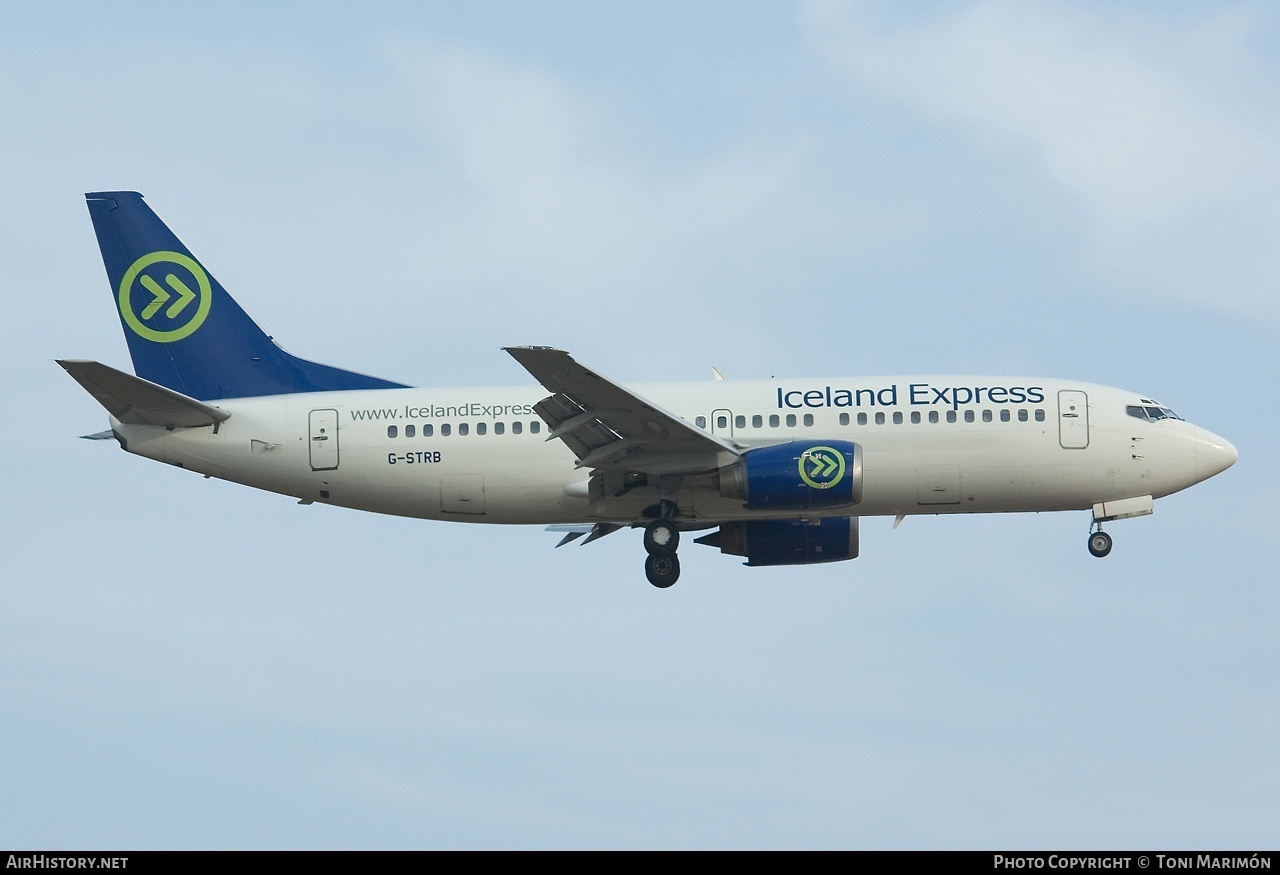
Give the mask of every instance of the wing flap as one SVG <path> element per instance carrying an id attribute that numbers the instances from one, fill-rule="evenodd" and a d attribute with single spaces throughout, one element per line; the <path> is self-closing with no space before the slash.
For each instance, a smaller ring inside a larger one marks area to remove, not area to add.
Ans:
<path id="1" fill-rule="evenodd" d="M 552 394 L 533 407 L 551 429 L 549 439 L 561 439 L 578 458 L 578 467 L 610 468 L 658 474 L 687 474 L 713 471 L 740 455 L 737 447 L 692 425 L 687 421 L 579 364 L 567 352 L 547 347 L 513 347 L 505 349 Z"/>
<path id="2" fill-rule="evenodd" d="M 57 360 L 59 364 L 114 417 L 122 423 L 151 425 L 170 428 L 210 426 L 229 418 L 229 413 L 167 388 L 94 361 L 78 360 Z"/>

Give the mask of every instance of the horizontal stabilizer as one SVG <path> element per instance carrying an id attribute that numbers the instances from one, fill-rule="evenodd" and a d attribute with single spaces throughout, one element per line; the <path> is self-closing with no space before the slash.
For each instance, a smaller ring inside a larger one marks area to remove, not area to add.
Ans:
<path id="1" fill-rule="evenodd" d="M 113 416 L 122 423 L 151 425 L 170 428 L 210 426 L 229 418 L 229 413 L 172 390 L 94 361 L 76 360 L 57 360 L 59 364 Z"/>

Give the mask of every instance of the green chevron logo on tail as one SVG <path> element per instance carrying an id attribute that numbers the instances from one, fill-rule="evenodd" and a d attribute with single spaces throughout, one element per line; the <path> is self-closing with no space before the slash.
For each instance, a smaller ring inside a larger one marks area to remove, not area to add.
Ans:
<path id="1" fill-rule="evenodd" d="M 212 290 L 208 275 L 196 261 L 187 255 L 171 251 L 155 251 L 139 257 L 127 270 L 121 280 L 118 299 L 120 311 L 126 325 L 138 335 L 153 342 L 168 343 L 188 337 L 202 325 L 212 305 Z M 143 305 L 140 314 L 135 308 L 134 291 L 141 291 L 137 296 Z M 156 322 L 163 310 L 163 320 Z"/>

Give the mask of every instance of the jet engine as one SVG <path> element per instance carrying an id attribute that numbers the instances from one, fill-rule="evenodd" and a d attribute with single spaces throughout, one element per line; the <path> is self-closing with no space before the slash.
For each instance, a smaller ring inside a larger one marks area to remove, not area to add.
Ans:
<path id="1" fill-rule="evenodd" d="M 723 523 L 717 532 L 696 539 L 696 543 L 717 547 L 724 553 L 746 557 L 748 566 L 797 565 L 839 561 L 857 558 L 859 550 L 858 517 L 833 517 L 816 520 L 769 520 Z"/>
<path id="2" fill-rule="evenodd" d="M 720 491 L 725 497 L 743 500 L 747 508 L 753 510 L 801 510 L 851 507 L 861 501 L 863 481 L 862 449 L 857 443 L 833 440 L 821 443 L 814 441 L 795 441 L 747 450 L 738 461 L 720 471 Z"/>

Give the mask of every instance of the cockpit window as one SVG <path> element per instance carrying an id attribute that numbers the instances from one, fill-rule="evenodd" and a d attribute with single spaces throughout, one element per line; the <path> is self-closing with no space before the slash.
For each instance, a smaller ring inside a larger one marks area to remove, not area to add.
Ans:
<path id="1" fill-rule="evenodd" d="M 1163 419 L 1182 420 L 1179 416 L 1169 408 L 1157 405 L 1153 402 L 1149 402 L 1142 405 L 1132 405 L 1126 406 L 1126 413 L 1133 417 L 1154 422 Z"/>

